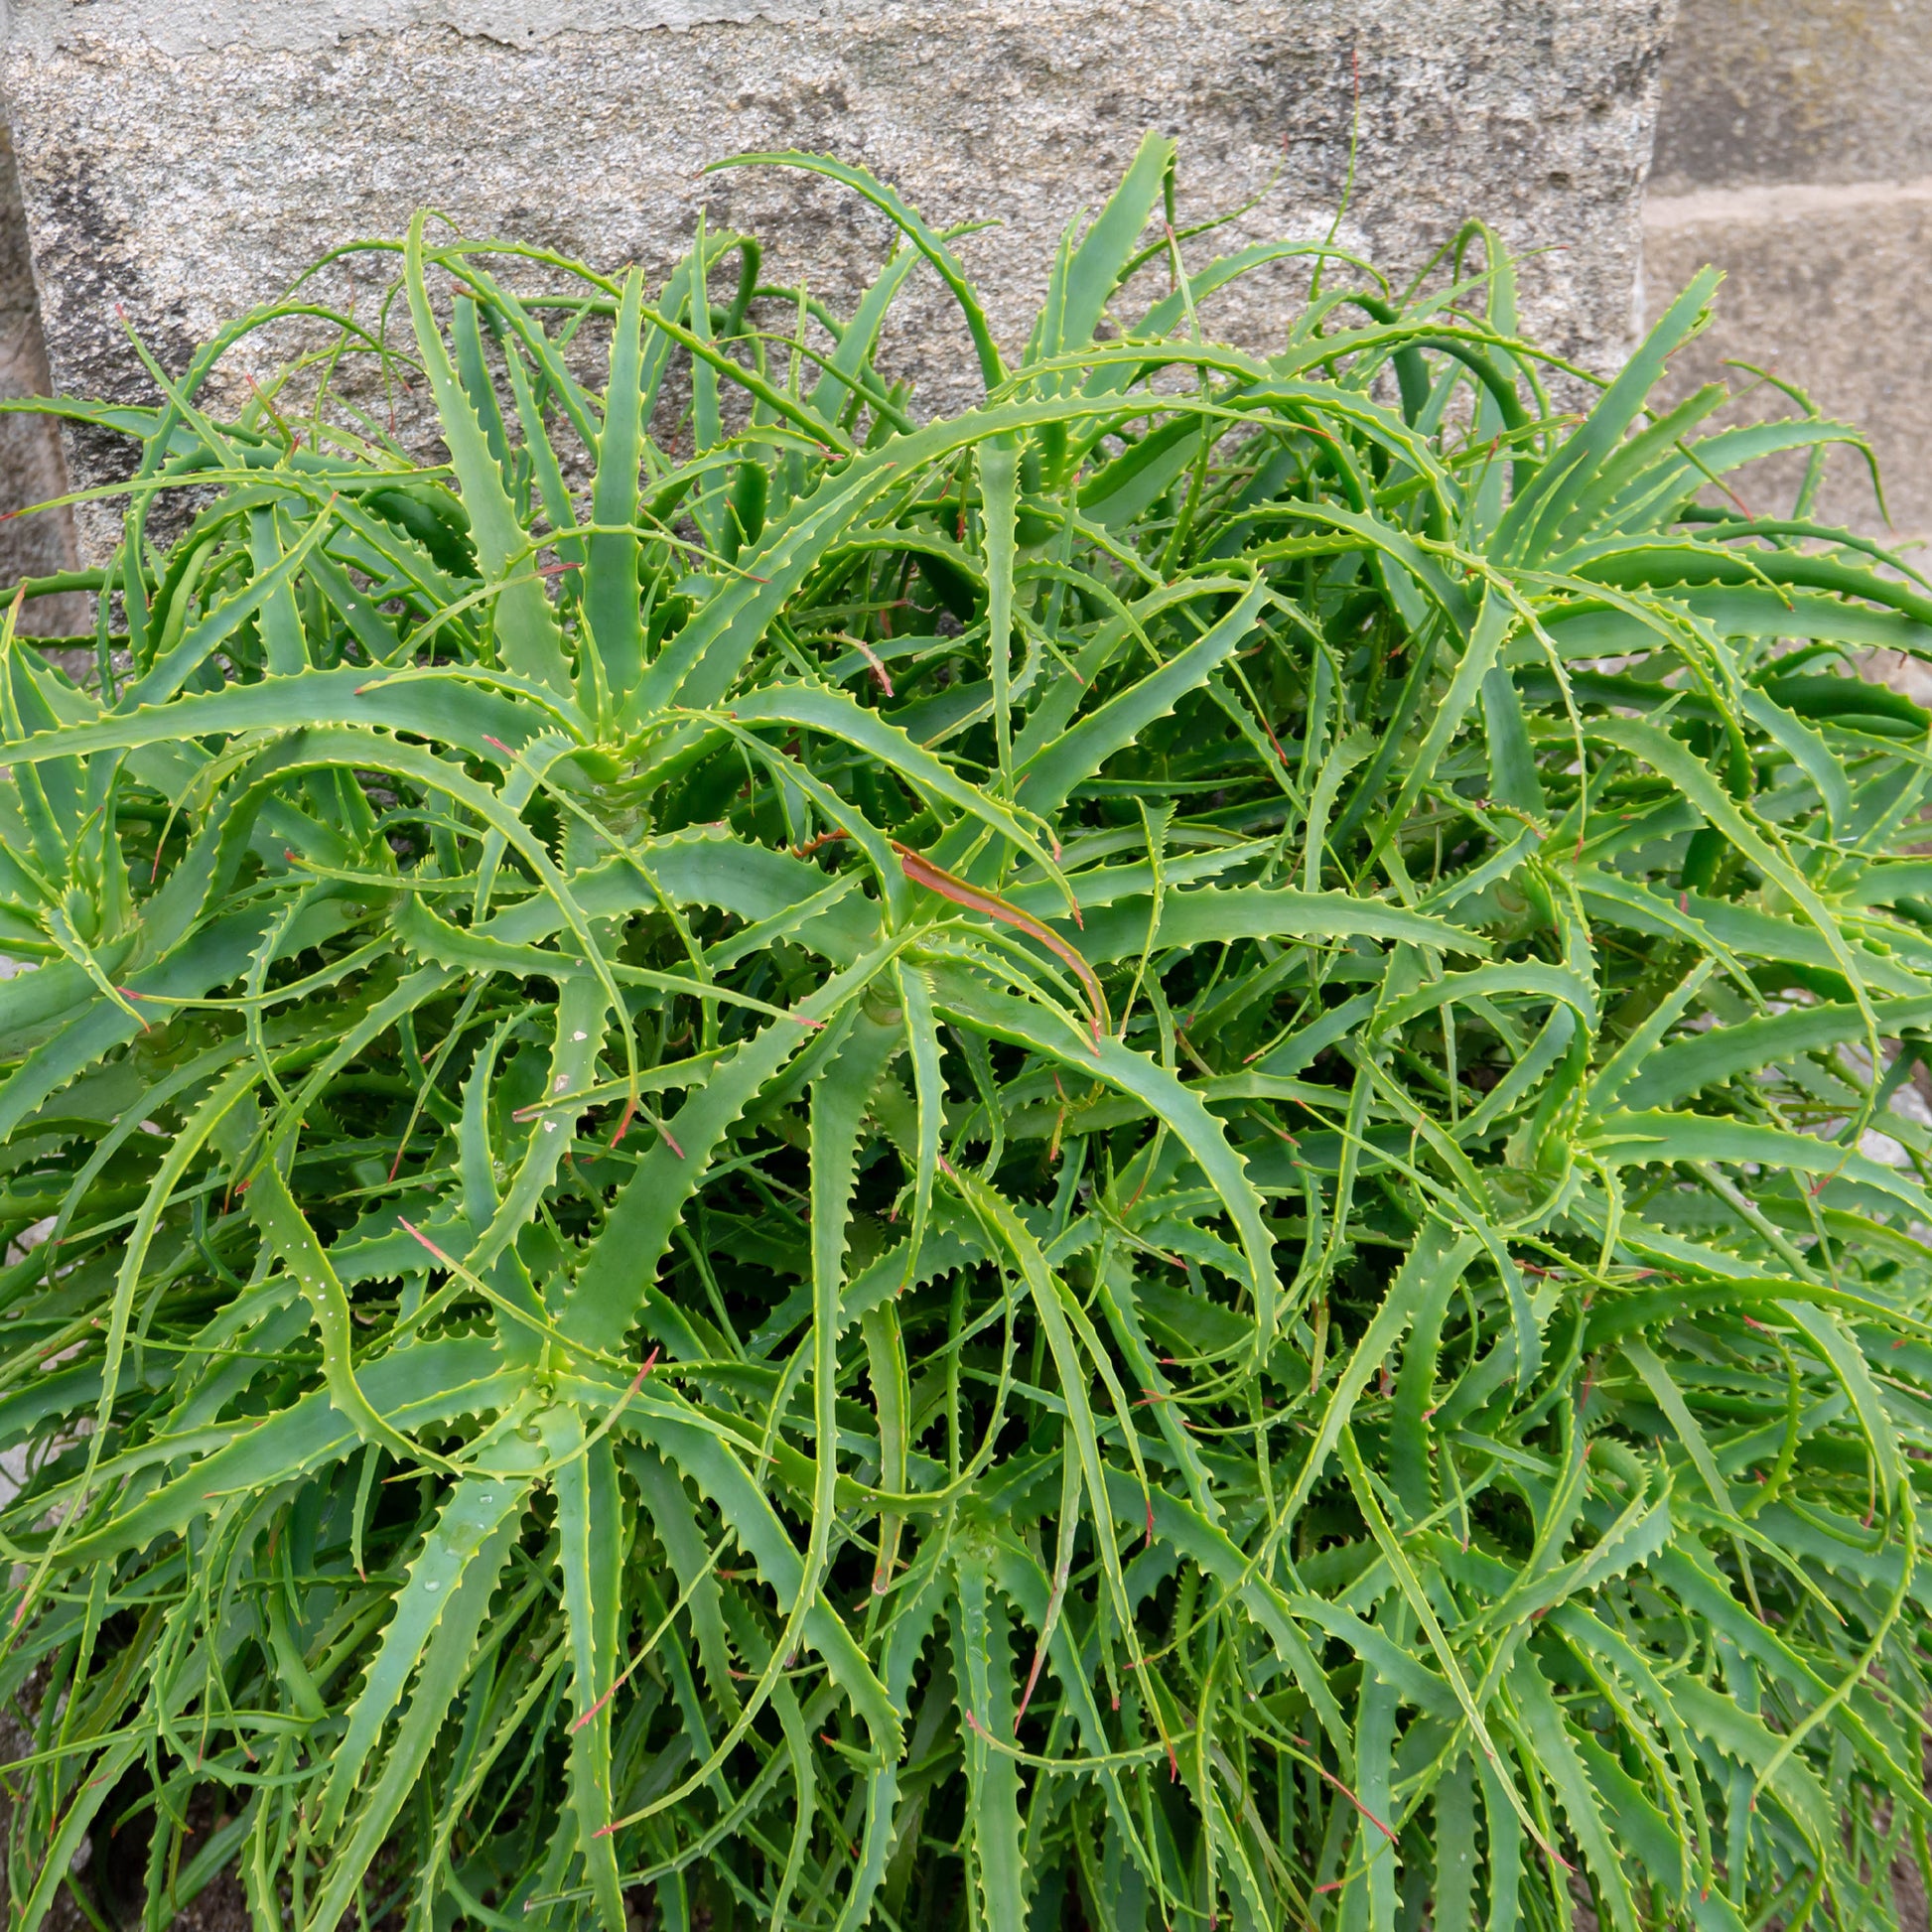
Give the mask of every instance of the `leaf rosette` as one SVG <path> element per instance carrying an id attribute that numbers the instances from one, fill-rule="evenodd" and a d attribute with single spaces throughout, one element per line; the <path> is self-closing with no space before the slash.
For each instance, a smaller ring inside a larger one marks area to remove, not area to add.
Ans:
<path id="1" fill-rule="evenodd" d="M 1024 353 L 998 345 L 952 243 L 862 170 L 791 155 L 883 208 L 901 240 L 849 318 L 766 280 L 752 238 L 704 231 L 666 284 L 415 226 L 395 245 L 394 341 L 301 293 L 227 329 L 146 406 L 43 405 L 132 441 L 89 675 L 6 625 L 0 644 L 0 949 L 25 969 L 0 988 L 0 1428 L 20 1482 L 0 1515 L 11 1578 L 3 1683 L 26 1717 L 10 1839 L 15 1917 L 32 1932 L 63 1890 L 158 1927 L 230 1868 L 262 1925 L 1568 1925 L 1575 1887 L 1612 1927 L 1873 1922 L 1893 1859 L 1925 1844 L 1916 1470 L 1932 1447 L 1925 1045 L 1932 1005 L 1927 714 L 1858 673 L 1866 653 L 1932 645 L 1932 593 L 1904 563 L 1809 514 L 1827 453 L 1864 445 L 1811 409 L 1725 426 L 1724 391 L 1653 403 L 1665 359 L 1703 326 L 1716 278 L 1696 280 L 1612 382 L 1591 384 L 1520 335 L 1512 261 L 1477 225 L 1407 291 L 1321 243 L 1237 247 L 1159 225 L 1173 148 L 1151 136 L 1108 207 L 1066 234 Z M 974 410 L 924 422 L 879 360 L 893 299 L 918 273 L 957 299 L 986 386 Z M 1254 272 L 1307 276 L 1272 352 L 1210 338 L 1216 293 Z M 224 363 L 271 323 L 325 340 L 223 416 Z M 1791 515 L 1748 514 L 1728 479 L 1770 457 L 1801 477 Z M 370 401 L 407 382 L 441 447 L 412 448 Z M 111 1831 L 130 1884 L 71 1863 Z"/>

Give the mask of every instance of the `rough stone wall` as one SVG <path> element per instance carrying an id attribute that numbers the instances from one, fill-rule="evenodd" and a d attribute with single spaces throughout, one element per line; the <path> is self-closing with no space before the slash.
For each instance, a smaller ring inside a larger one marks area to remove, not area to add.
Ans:
<path id="1" fill-rule="evenodd" d="M 49 394 L 50 376 L 14 154 L 4 124 L 0 124 L 0 400 Z M 60 437 L 51 421 L 35 415 L 0 413 L 0 509 L 16 511 L 61 495 L 67 487 Z M 70 569 L 74 559 L 74 530 L 71 516 L 61 511 L 0 521 L 0 585 Z M 35 601 L 23 614 L 23 626 L 37 634 L 74 630 L 91 623 L 86 600 L 65 596 Z"/>
<path id="2" fill-rule="evenodd" d="M 485 6 L 427 0 L 15 0 L 4 69 L 54 375 L 68 389 L 122 398 L 151 393 L 114 319 L 117 302 L 172 368 L 238 307 L 274 295 L 324 247 L 359 235 L 398 233 L 417 205 L 437 206 L 470 233 L 513 233 L 613 267 L 634 259 L 660 274 L 687 244 L 697 215 L 768 235 L 767 278 L 806 280 L 835 304 L 853 297 L 886 249 L 887 225 L 844 193 L 790 174 L 697 175 L 703 161 L 756 147 L 809 147 L 867 163 L 939 222 L 988 217 L 1001 223 L 958 244 L 1004 341 L 1023 337 L 1060 225 L 1104 197 L 1149 126 L 1181 136 L 1183 220 L 1263 196 L 1228 237 L 1325 232 L 1347 180 L 1351 128 L 1359 127 L 1355 184 L 1340 238 L 1406 273 L 1476 213 L 1524 250 L 1527 320 L 1559 350 L 1599 367 L 1615 363 L 1630 333 L 1640 245 L 1638 212 L 1669 0 L 843 0 L 756 7 L 746 0 L 534 0 Z M 929 277 L 906 312 L 896 348 L 924 408 L 957 406 L 973 393 L 963 339 Z M 1225 304 L 1214 325 L 1259 345 L 1275 336 L 1295 285 L 1287 273 Z M 105 453 L 86 442 L 69 447 L 78 474 L 101 474 Z M 361 257 L 359 299 L 371 308 L 380 270 Z"/>
<path id="3" fill-rule="evenodd" d="M 1910 541 L 1932 537 L 1932 385 L 1926 374 L 1932 344 L 1932 6 L 1925 0 L 1684 0 L 1664 72 L 1645 227 L 1646 303 L 1654 314 L 1699 266 L 1712 261 L 1727 273 L 1714 329 L 1673 365 L 1680 388 L 1719 376 L 1727 357 L 1757 364 L 1807 388 L 1824 410 L 1866 428 L 1882 465 L 1892 534 Z M 1880 534 L 1887 528 L 1862 468 L 1842 455 L 1836 459 L 1819 509 L 1829 519 Z"/>

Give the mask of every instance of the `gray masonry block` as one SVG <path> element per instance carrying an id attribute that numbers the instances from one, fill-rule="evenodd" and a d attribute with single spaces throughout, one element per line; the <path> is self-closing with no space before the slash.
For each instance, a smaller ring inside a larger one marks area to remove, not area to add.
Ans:
<path id="1" fill-rule="evenodd" d="M 1645 232 L 1646 311 L 1654 316 L 1696 268 L 1709 261 L 1726 272 L 1714 327 L 1672 369 L 1678 391 L 1719 374 L 1726 358 L 1766 367 L 1807 390 L 1827 413 L 1855 420 L 1867 431 L 1884 473 L 1889 526 L 1857 465 L 1839 457 L 1820 509 L 1859 530 L 1912 541 L 1932 537 L 1932 390 L 1925 373 L 1932 350 L 1932 15 L 1924 0 L 1683 0 L 1664 73 Z"/>
<path id="2" fill-rule="evenodd" d="M 417 205 L 438 207 L 470 234 L 510 233 L 616 267 L 633 259 L 659 275 L 688 243 L 697 214 L 769 237 L 766 274 L 847 302 L 886 251 L 887 225 L 842 190 L 772 171 L 700 177 L 703 162 L 751 148 L 805 147 L 869 165 L 938 221 L 997 220 L 959 245 L 1003 340 L 1022 337 L 1061 224 L 1106 194 L 1150 126 L 1182 138 L 1182 220 L 1261 199 L 1222 238 L 1325 233 L 1347 182 L 1351 131 L 1358 129 L 1354 185 L 1340 238 L 1406 273 L 1477 213 L 1526 251 L 1526 318 L 1559 350 L 1599 367 L 1615 363 L 1630 330 L 1640 252 L 1639 206 L 1669 0 L 846 0 L 759 9 L 676 0 L 580 0 L 461 6 L 430 0 L 15 0 L 4 69 L 54 375 L 66 389 L 122 398 L 152 393 L 120 334 L 116 304 L 176 369 L 225 316 L 276 293 L 321 250 L 353 237 L 398 233 Z M 973 394 L 963 337 L 929 282 L 901 322 L 896 356 L 925 410 L 958 406 Z M 1223 306 L 1213 325 L 1255 345 L 1275 339 L 1298 290 L 1287 272 Z M 324 286 L 371 312 L 383 265 L 365 256 Z M 80 475 L 103 475 L 107 454 L 83 440 L 71 453 Z"/>
<path id="3" fill-rule="evenodd" d="M 1667 198 L 1713 188 L 1784 183 L 1829 184 L 1910 179 L 1932 171 L 1932 16 L 1923 0 L 1682 0 L 1663 81 L 1651 190 Z"/>
<path id="4" fill-rule="evenodd" d="M 1646 250 L 1649 304 L 1654 312 L 1707 261 L 1726 272 L 1712 330 L 1672 361 L 1672 387 L 1679 393 L 1716 378 L 1743 388 L 1752 378 L 1725 361 L 1750 362 L 1801 386 L 1827 412 L 1863 428 L 1879 461 L 1892 534 L 1913 542 L 1932 535 L 1932 386 L 1926 382 L 1926 354 L 1932 347 L 1932 194 L 1869 184 L 1767 195 L 1718 192 L 1652 204 Z M 1888 529 L 1864 464 L 1847 452 L 1834 454 L 1817 510 L 1827 520 L 1882 536 Z M 1797 467 L 1764 472 L 1767 497 L 1795 480 Z M 1787 411 L 1786 399 L 1767 388 L 1746 404 Z"/>
<path id="5" fill-rule="evenodd" d="M 0 126 L 0 400 L 48 393 L 50 378 L 14 157 L 4 126 Z M 34 415 L 0 414 L 0 510 L 17 511 L 65 494 L 68 483 L 59 436 L 51 421 Z M 72 568 L 75 540 L 72 517 L 64 510 L 0 521 L 0 585 Z M 40 634 L 69 631 L 92 624 L 88 601 L 70 595 L 35 601 L 23 612 L 23 628 Z"/>

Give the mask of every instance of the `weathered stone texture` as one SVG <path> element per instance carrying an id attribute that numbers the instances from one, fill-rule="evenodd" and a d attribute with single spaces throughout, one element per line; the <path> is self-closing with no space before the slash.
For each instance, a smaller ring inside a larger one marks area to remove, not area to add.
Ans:
<path id="1" fill-rule="evenodd" d="M 48 394 L 49 373 L 14 157 L 4 126 L 0 126 L 0 400 Z M 0 508 L 15 512 L 64 494 L 68 484 L 59 435 L 50 420 L 29 414 L 0 413 Z M 65 510 L 0 522 L 0 585 L 73 567 L 74 523 Z M 35 601 L 23 614 L 22 628 L 40 634 L 71 630 L 90 622 L 86 600 L 66 596 Z"/>
<path id="2" fill-rule="evenodd" d="M 1651 191 L 1672 197 L 1705 189 L 1773 183 L 1840 183 L 1913 178 L 1932 168 L 1932 20 L 1923 0 L 1683 0 L 1664 72 Z"/>
<path id="3" fill-rule="evenodd" d="M 66 43 L 72 33 L 112 32 L 121 37 L 140 37 L 171 54 L 204 53 L 243 45 L 301 51 L 334 46 L 359 32 L 393 33 L 416 27 L 440 27 L 513 47 L 531 46 L 565 33 L 687 27 L 749 21 L 816 21 L 824 15 L 826 0 L 11 0 L 9 38 L 23 52 L 40 55 Z M 92 11 L 76 20 L 73 10 L 84 7 Z"/>
<path id="4" fill-rule="evenodd" d="M 1914 540 L 1932 536 L 1932 392 L 1924 376 L 1932 346 L 1932 16 L 1923 0 L 1683 0 L 1663 75 L 1645 242 L 1646 309 L 1654 317 L 1695 268 L 1710 261 L 1726 272 L 1714 329 L 1673 366 L 1677 390 L 1711 377 L 1726 357 L 1767 367 L 1810 392 L 1824 410 L 1865 427 L 1881 465 L 1892 521 L 1889 529 L 1858 465 L 1838 456 L 1820 510 L 1861 530 Z"/>
<path id="5" fill-rule="evenodd" d="M 445 9 L 391 3 L 419 23 L 307 47 L 285 45 L 290 9 L 265 5 L 235 45 L 168 47 L 152 0 L 32 0 L 18 7 L 6 71 L 54 372 L 65 387 L 122 397 L 147 392 L 113 315 L 117 301 L 172 367 L 237 308 L 275 294 L 322 249 L 354 236 L 398 233 L 416 205 L 435 205 L 469 233 L 512 233 L 612 266 L 635 259 L 660 274 L 689 241 L 696 215 L 769 236 L 768 279 L 803 277 L 835 303 L 852 298 L 888 246 L 887 224 L 841 190 L 773 171 L 697 177 L 702 162 L 763 146 L 825 150 L 886 175 L 937 222 L 989 216 L 1003 224 L 959 243 L 1003 341 L 1022 339 L 1059 226 L 1105 195 L 1149 126 L 1182 137 L 1182 219 L 1261 199 L 1222 238 L 1324 233 L 1345 186 L 1351 125 L 1360 112 L 1355 184 L 1340 238 L 1406 273 L 1476 213 L 1525 251 L 1526 320 L 1562 352 L 1602 367 L 1617 360 L 1630 330 L 1639 248 L 1638 207 L 1669 0 L 1311 0 L 1290 8 L 1269 0 L 989 0 L 949 7 L 908 0 L 844 0 L 815 22 L 753 20 L 670 33 L 620 25 L 542 34 L 517 47 L 428 23 Z M 962 337 L 928 278 L 890 346 L 926 409 L 960 405 L 974 387 Z M 1214 325 L 1258 345 L 1277 334 L 1296 281 L 1286 272 L 1224 303 Z M 385 268 L 366 255 L 354 267 L 366 314 Z M 530 10 L 549 29 L 583 14 L 578 3 Z M 101 455 L 82 446 L 74 461 L 92 475 Z M 630 18 L 639 0 L 604 0 Z"/>
<path id="6" fill-rule="evenodd" d="M 1702 219 L 1695 205 L 1679 205 L 1670 225 L 1652 225 L 1645 262 L 1656 310 L 1703 264 L 1714 261 L 1726 271 L 1713 329 L 1672 361 L 1672 387 L 1679 394 L 1715 378 L 1742 386 L 1751 378 L 1722 365 L 1728 358 L 1753 363 L 1802 385 L 1827 412 L 1863 428 L 1879 458 L 1893 527 L 1916 538 L 1932 532 L 1932 389 L 1924 375 L 1932 326 L 1932 199 L 1863 200 L 1843 191 L 1840 206 L 1726 208 L 1715 196 Z M 1828 521 L 1865 530 L 1884 528 L 1867 468 L 1854 453 L 1839 451 L 1831 459 L 1817 512 Z M 1795 462 L 1758 472 L 1766 514 L 1803 467 Z M 1752 400 L 1769 413 L 1789 410 L 1785 398 L 1768 389 Z M 1738 486 L 1755 497 L 1748 476 Z"/>

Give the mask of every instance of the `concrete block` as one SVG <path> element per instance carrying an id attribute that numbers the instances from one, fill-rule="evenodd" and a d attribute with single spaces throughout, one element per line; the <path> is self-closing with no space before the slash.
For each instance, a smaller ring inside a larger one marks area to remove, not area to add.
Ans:
<path id="1" fill-rule="evenodd" d="M 1672 197 L 1704 189 L 1770 183 L 1840 184 L 1875 180 L 1908 180 L 1932 174 L 1932 24 L 1923 0 L 1681 0 L 1673 42 L 1664 69 L 1652 178 L 1653 192 Z"/>
<path id="2" fill-rule="evenodd" d="M 14 157 L 4 126 L 0 126 L 0 399 L 48 394 L 50 378 Z M 60 437 L 51 421 L 28 415 L 0 414 L 0 510 L 17 511 L 66 493 L 67 478 Z M 75 549 L 73 518 L 62 510 L 0 521 L 0 586 L 73 567 Z M 69 596 L 34 601 L 23 611 L 22 629 L 37 634 L 62 633 L 92 626 L 90 600 Z"/>
<path id="3" fill-rule="evenodd" d="M 1646 218 L 1646 301 L 1653 316 L 1700 266 L 1713 262 L 1726 271 L 1713 328 L 1672 362 L 1673 387 L 1679 393 L 1713 378 L 1747 384 L 1752 378 L 1722 366 L 1730 357 L 1765 367 L 1806 388 L 1824 411 L 1863 427 L 1880 461 L 1891 517 L 1889 532 L 1862 465 L 1845 452 L 1835 453 L 1818 510 L 1822 517 L 1871 534 L 1932 538 L 1932 385 L 1925 376 L 1932 351 L 1932 188 L 1872 186 L 1712 194 L 1652 201 Z M 1755 511 L 1786 500 L 1798 464 L 1742 484 Z M 1767 391 L 1750 401 L 1768 414 L 1786 408 L 1783 398 Z"/>
<path id="4" fill-rule="evenodd" d="M 1679 384 L 1705 380 L 1729 355 L 1771 367 L 1811 392 L 1828 412 L 1862 423 L 1880 457 L 1895 532 L 1932 537 L 1932 34 L 1924 0 L 1683 0 L 1663 76 L 1646 225 L 1646 307 L 1655 314 L 1690 272 L 1708 260 L 1726 271 L 1716 327 L 1677 365 Z M 1841 456 L 1820 507 L 1826 515 L 1871 534 L 1888 533 L 1866 481 Z"/>
<path id="5" fill-rule="evenodd" d="M 417 205 L 435 205 L 471 233 L 513 233 L 614 267 L 634 259 L 659 275 L 688 242 L 696 215 L 769 236 L 766 274 L 848 301 L 885 252 L 886 224 L 846 195 L 792 174 L 697 175 L 703 161 L 760 146 L 826 150 L 882 173 L 937 222 L 992 216 L 1003 224 L 959 244 L 1004 341 L 1022 339 L 1060 225 L 1108 193 L 1147 127 L 1181 136 L 1183 220 L 1263 198 L 1224 237 L 1324 232 L 1341 196 L 1358 113 L 1356 183 L 1341 236 L 1399 271 L 1421 265 L 1468 214 L 1482 214 L 1524 250 L 1527 320 L 1557 349 L 1603 367 L 1627 342 L 1640 255 L 1639 201 L 1670 0 L 1063 0 L 1046 10 L 1028 0 L 535 0 L 459 5 L 448 0 L 15 0 L 4 68 L 54 373 L 66 388 L 121 398 L 150 393 L 112 314 L 118 302 L 172 367 L 224 317 L 277 291 L 322 249 L 356 236 L 398 233 Z M 959 406 L 975 392 L 962 338 L 928 280 L 895 345 L 923 409 Z M 1224 305 L 1214 326 L 1259 345 L 1276 338 L 1297 289 L 1285 274 Z M 102 475 L 106 453 L 83 441 L 71 453 L 80 474 Z M 384 270 L 365 256 L 353 272 L 366 306 Z"/>

